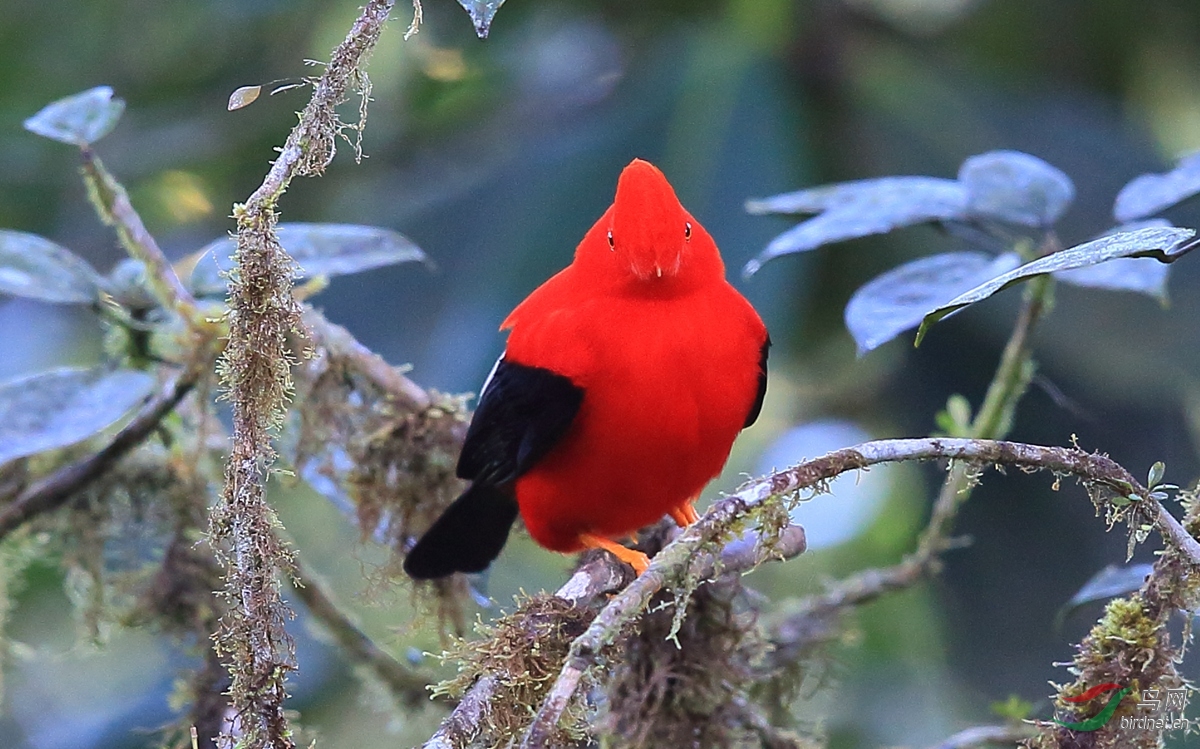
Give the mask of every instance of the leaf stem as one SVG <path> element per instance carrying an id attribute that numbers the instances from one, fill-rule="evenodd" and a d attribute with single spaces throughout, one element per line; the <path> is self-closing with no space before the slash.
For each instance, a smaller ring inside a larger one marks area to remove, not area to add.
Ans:
<path id="1" fill-rule="evenodd" d="M 197 307 L 195 299 L 182 282 L 133 207 L 123 186 L 105 167 L 91 147 L 83 146 L 81 150 L 83 178 L 94 207 L 104 223 L 115 227 L 121 243 L 130 256 L 144 263 L 148 284 L 162 306 L 180 314 L 192 329 L 203 326 L 205 322 Z"/>

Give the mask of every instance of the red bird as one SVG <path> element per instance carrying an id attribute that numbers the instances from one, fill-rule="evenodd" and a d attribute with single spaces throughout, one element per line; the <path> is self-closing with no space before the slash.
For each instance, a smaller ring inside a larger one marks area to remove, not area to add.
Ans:
<path id="1" fill-rule="evenodd" d="M 682 526 L 698 519 L 692 504 L 704 486 L 722 470 L 737 434 L 756 420 L 765 397 L 768 333 L 751 304 L 725 280 L 723 263 L 713 239 L 682 206 L 664 175 L 650 163 L 635 159 L 621 172 L 613 204 L 582 239 L 571 264 L 530 294 L 500 326 L 511 331 L 505 351 L 485 384 L 456 468 L 458 476 L 473 482 L 410 550 L 403 567 L 415 579 L 483 571 L 499 554 L 519 511 L 532 538 L 544 548 L 567 554 L 590 548 L 604 548 L 642 573 L 648 558 L 615 542 L 669 513 Z"/>

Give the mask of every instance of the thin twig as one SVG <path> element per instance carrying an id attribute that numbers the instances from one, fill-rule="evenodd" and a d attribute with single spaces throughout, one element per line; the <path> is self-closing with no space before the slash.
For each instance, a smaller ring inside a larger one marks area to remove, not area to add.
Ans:
<path id="1" fill-rule="evenodd" d="M 429 408 L 432 403 L 429 393 L 356 339 L 343 327 L 331 322 L 321 313 L 310 307 L 306 307 L 302 316 L 303 323 L 311 334 L 314 348 L 326 348 L 337 357 L 353 362 L 355 371 L 359 372 L 375 386 L 392 398 L 401 402 L 407 411 L 419 412 Z"/>
<path id="2" fill-rule="evenodd" d="M 681 579 L 706 543 L 720 537 L 756 507 L 816 485 L 845 472 L 878 464 L 914 460 L 951 459 L 982 465 L 1002 464 L 1066 474 L 1106 487 L 1122 496 L 1138 496 L 1146 516 L 1193 567 L 1200 567 L 1200 545 L 1159 505 L 1128 471 L 1104 455 L 1090 454 L 1075 448 L 1049 447 L 1009 442 L 955 438 L 930 438 L 873 441 L 837 451 L 753 482 L 714 504 L 703 517 L 655 556 L 646 572 L 610 601 L 584 633 L 573 642 L 561 674 L 544 701 L 526 735 L 521 747 L 542 747 L 546 743 L 582 677 L 594 663 L 598 653 L 643 612 L 657 591 Z"/>
<path id="3" fill-rule="evenodd" d="M 63 467 L 28 487 L 0 512 L 0 540 L 33 517 L 58 509 L 79 491 L 111 470 L 119 460 L 142 442 L 195 386 L 206 368 L 199 364 L 193 364 L 168 381 L 103 448 L 82 460 Z"/>
<path id="4" fill-rule="evenodd" d="M 942 484 L 925 528 L 920 534 L 915 551 L 893 567 L 867 570 L 831 585 L 828 590 L 801 601 L 793 613 L 776 625 L 775 660 L 781 660 L 830 637 L 835 618 L 842 610 L 871 601 L 886 593 L 913 585 L 940 570 L 940 555 L 952 545 L 950 535 L 954 520 L 973 489 L 972 465 L 951 465 Z M 1045 276 L 1031 280 L 1023 304 L 979 411 L 966 430 L 969 436 L 978 439 L 1002 439 L 1007 436 L 1016 405 L 1027 390 L 1034 369 L 1029 344 L 1033 329 L 1046 310 L 1053 288 L 1053 277 Z M 1038 255 L 1051 253 L 1059 247 L 1056 235 L 1049 234 Z"/>
<path id="5" fill-rule="evenodd" d="M 184 285 L 133 207 L 125 189 L 105 168 L 99 158 L 91 148 L 85 147 L 81 149 L 83 161 L 83 174 L 102 220 L 116 227 L 119 238 L 129 254 L 144 264 L 148 283 L 164 308 L 178 312 L 186 323 L 194 328 L 203 324 L 193 296 Z"/>

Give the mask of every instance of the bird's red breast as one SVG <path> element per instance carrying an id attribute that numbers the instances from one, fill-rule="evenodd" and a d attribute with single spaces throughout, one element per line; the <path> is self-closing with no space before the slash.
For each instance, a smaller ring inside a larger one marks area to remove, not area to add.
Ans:
<path id="1" fill-rule="evenodd" d="M 585 392 L 579 411 L 560 443 L 516 482 L 515 493 L 524 521 L 534 539 L 547 548 L 565 552 L 579 550 L 579 533 L 615 537 L 635 531 L 697 495 L 722 468 L 758 397 L 767 329 L 747 300 L 725 280 L 723 264 L 712 237 L 682 206 L 664 175 L 650 163 L 636 159 L 621 174 L 614 203 L 584 237 L 571 264 L 536 290 L 503 321 L 511 331 L 505 356 L 506 361 L 548 369 L 567 377 Z"/>
<path id="2" fill-rule="evenodd" d="M 647 161 L 635 160 L 621 173 L 614 203 L 583 238 L 571 264 L 530 294 L 501 324 L 510 332 L 505 352 L 483 390 L 463 446 L 456 473 L 473 482 L 408 552 L 404 568 L 416 579 L 484 570 L 500 551 L 519 510 L 532 537 L 542 546 L 562 552 L 602 546 L 643 570 L 647 558 L 610 542 L 670 514 L 686 523 L 695 517 L 690 503 L 724 465 L 736 435 L 757 418 L 766 386 L 767 331 L 752 306 L 725 280 L 723 264 L 712 238 L 682 206 L 663 174 Z"/>

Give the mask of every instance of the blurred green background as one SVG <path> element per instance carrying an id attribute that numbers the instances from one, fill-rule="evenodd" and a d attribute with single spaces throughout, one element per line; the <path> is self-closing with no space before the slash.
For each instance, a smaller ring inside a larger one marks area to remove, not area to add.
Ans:
<path id="1" fill-rule="evenodd" d="M 1062 223 L 1064 244 L 1075 244 L 1111 226 L 1111 201 L 1122 184 L 1200 146 L 1200 5 L 1189 0 L 797 0 L 514 0 L 500 9 L 487 42 L 453 0 L 425 0 L 425 22 L 416 38 L 401 41 L 410 9 L 402 2 L 368 69 L 374 85 L 361 165 L 346 144 L 324 177 L 295 182 L 281 204 L 284 220 L 374 224 L 395 228 L 415 240 L 438 265 L 434 271 L 410 264 L 338 279 L 315 300 L 326 314 L 425 386 L 451 392 L 475 391 L 504 344 L 496 324 L 528 291 L 569 261 L 574 245 L 610 202 L 619 170 L 635 155 L 657 163 L 722 249 L 732 278 L 761 311 L 775 339 L 765 417 L 743 437 L 715 493 L 761 471 L 866 438 L 928 435 L 949 394 L 962 393 L 978 406 L 1020 298 L 1013 291 L 937 326 L 917 351 L 903 338 L 858 360 L 840 314 L 853 289 L 902 260 L 963 245 L 927 227 L 774 260 L 748 282 L 737 271 L 789 222 L 744 213 L 744 199 L 832 181 L 899 174 L 951 177 L 970 154 L 998 148 L 1027 150 L 1072 176 L 1079 198 Z M 97 148 L 171 258 L 180 258 L 233 228 L 229 209 L 257 186 L 309 94 L 296 88 L 228 113 L 225 100 L 236 87 L 307 76 L 346 33 L 358 4 L 339 0 L 4 0 L 0 13 L 0 226 L 47 235 L 107 271 L 121 251 L 85 200 L 73 150 L 22 131 L 21 121 L 50 101 L 95 85 L 110 84 L 129 104 L 123 121 Z M 949 555 L 942 578 L 866 608 L 851 620 L 845 641 L 812 668 L 813 696 L 800 710 L 803 724 L 828 734 L 831 747 L 926 746 L 970 724 L 994 721 L 988 706 L 1015 693 L 1049 716 L 1047 680 L 1070 680 L 1061 667 L 1099 610 L 1093 604 L 1054 624 L 1058 609 L 1099 567 L 1124 560 L 1124 534 L 1105 534 L 1082 489 L 1020 474 L 988 477 L 957 524 L 975 543 Z M 1056 308 L 1035 336 L 1041 378 L 1021 405 L 1012 439 L 1104 450 L 1137 474 L 1164 459 L 1169 482 L 1194 482 L 1200 429 L 1200 270 L 1192 257 L 1173 267 L 1169 309 L 1137 295 L 1059 287 Z M 105 650 L 78 641 L 60 573 L 46 564 L 33 568 L 10 629 L 20 646 L 8 658 L 0 746 L 23 749 L 143 747 L 171 716 L 166 694 L 187 657 L 145 633 L 116 633 Z M 756 574 L 755 583 L 780 600 L 863 566 L 889 563 L 910 547 L 940 478 L 934 467 L 878 470 L 800 507 L 816 550 Z M 368 631 L 395 652 L 415 658 L 439 645 L 428 621 L 413 622 L 404 586 L 372 584 L 383 552 L 359 542 L 349 519 L 313 492 L 292 488 L 273 495 L 302 555 L 333 583 Z M 324 748 L 404 746 L 429 735 L 438 713 L 396 718 L 356 681 L 344 659 L 307 628 L 302 610 L 294 628 L 301 641 L 293 702 Z M 99 327 L 87 311 L 0 298 L 0 378 L 100 358 Z M 508 548 L 487 581 L 489 596 L 506 606 L 515 591 L 557 587 L 569 563 L 520 539 Z M 1200 226 L 1200 210 L 1188 203 L 1168 214 L 1179 226 Z"/>

